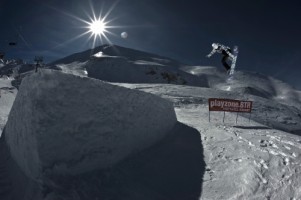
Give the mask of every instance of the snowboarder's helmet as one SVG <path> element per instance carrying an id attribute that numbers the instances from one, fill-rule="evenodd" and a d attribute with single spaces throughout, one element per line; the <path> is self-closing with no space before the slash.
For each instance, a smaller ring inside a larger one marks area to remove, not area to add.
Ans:
<path id="1" fill-rule="evenodd" d="M 218 45 L 215 43 L 213 43 L 212 46 L 215 50 L 216 49 L 218 48 Z"/>

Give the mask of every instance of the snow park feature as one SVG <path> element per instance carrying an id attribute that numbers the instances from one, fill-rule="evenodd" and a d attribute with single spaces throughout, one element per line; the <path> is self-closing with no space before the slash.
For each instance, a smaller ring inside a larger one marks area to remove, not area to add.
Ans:
<path id="1" fill-rule="evenodd" d="M 12 80 L 5 77 L 1 77 L 3 78 L 0 78 L 0 94 L 1 92 L 0 101 L 0 138 L 3 130 L 7 121 L 8 117 L 10 111 L 17 93 L 17 89 L 14 87 L 12 87 L 11 82 Z"/>
<path id="2" fill-rule="evenodd" d="M 301 199 L 299 189 L 301 185 L 301 92 L 289 85 L 272 77 L 255 72 L 237 71 L 231 85 L 227 84 L 228 75 L 221 67 L 184 65 L 172 59 L 115 45 L 104 45 L 91 50 L 77 53 L 56 61 L 46 66 L 57 71 L 42 70 L 37 73 L 25 64 L 13 62 L 3 62 L 3 72 L 19 66 L 22 79 L 19 91 L 11 85 L 13 78 L 1 77 L 0 82 L 1 93 L 0 104 L 0 124 L 3 131 L 0 141 L 0 200 L 87 200 L 94 199 L 157 200 L 170 199 L 174 200 L 251 199 Z M 216 112 L 208 122 L 209 98 L 224 99 L 236 99 L 247 102 L 252 102 L 252 117 L 249 122 L 249 113 L 239 113 L 238 124 L 233 123 L 238 113 L 228 112 L 225 121 L 221 123 L 222 112 Z M 109 141 L 82 130 L 93 132 L 98 130 L 110 139 L 106 148 L 97 149 Z M 122 149 L 134 148 L 118 160 L 114 155 L 121 155 L 118 145 L 122 145 Z M 150 134 L 157 138 L 150 144 L 144 133 L 145 129 L 151 129 Z M 178 82 L 165 80 L 160 72 L 178 77 Z M 102 152 L 107 160 L 94 165 Z M 121 131 L 120 138 L 110 132 L 117 129 Z M 124 77 L 119 74 L 122 67 L 130 67 L 130 72 L 123 69 Z M 131 125 L 132 131 L 124 135 L 126 128 Z M 170 122 L 170 130 L 160 130 Z M 136 145 L 125 146 L 130 140 Z M 145 98 L 150 94 L 155 100 Z M 139 120 L 146 121 L 146 128 Z M 186 84 L 181 83 L 180 78 L 185 79 Z M 32 162 L 36 158 L 40 158 L 36 164 Z M 13 141 L 23 145 L 14 145 Z M 134 125 L 140 127 L 135 130 Z M 134 149 L 140 145 L 141 149 Z"/>
<path id="3" fill-rule="evenodd" d="M 44 176 L 65 175 L 74 175 L 97 169 L 108 168 L 135 152 L 140 151 L 154 144 L 166 136 L 176 123 L 176 117 L 171 103 L 153 95 L 112 85 L 96 80 L 78 77 L 51 70 L 44 70 L 24 79 L 12 108 L 5 128 L 6 140 L 12 155 L 25 174 L 34 180 L 43 181 Z M 24 126 L 16 125 L 23 124 Z"/>

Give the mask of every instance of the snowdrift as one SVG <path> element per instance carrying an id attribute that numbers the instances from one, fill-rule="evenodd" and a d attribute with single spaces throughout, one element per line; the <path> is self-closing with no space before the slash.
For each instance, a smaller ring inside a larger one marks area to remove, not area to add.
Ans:
<path id="1" fill-rule="evenodd" d="M 38 73 L 26 77 L 23 81 L 12 108 L 6 126 L 5 137 L 12 156 L 26 175 L 35 180 L 43 182 L 45 177 L 59 175 L 74 175 L 97 169 L 102 169 L 110 167 L 132 154 L 136 153 L 156 143 L 166 136 L 176 123 L 176 116 L 171 102 L 162 99 L 154 95 L 117 86 L 96 80 L 71 75 L 52 70 L 43 70 Z"/>

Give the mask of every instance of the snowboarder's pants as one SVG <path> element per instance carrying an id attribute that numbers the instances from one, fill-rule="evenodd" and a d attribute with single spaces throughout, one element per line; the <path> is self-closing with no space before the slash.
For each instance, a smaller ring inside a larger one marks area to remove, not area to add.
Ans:
<path id="1" fill-rule="evenodd" d="M 222 59 L 222 63 L 227 71 L 231 68 L 229 64 L 226 62 L 229 57 L 230 56 L 225 55 Z"/>

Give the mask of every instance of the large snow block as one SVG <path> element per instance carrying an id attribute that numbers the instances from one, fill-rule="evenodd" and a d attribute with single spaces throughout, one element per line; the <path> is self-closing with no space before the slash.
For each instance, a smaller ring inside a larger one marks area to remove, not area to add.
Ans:
<path id="1" fill-rule="evenodd" d="M 49 175 L 74 175 L 97 169 L 107 168 L 122 160 L 128 156 L 144 149 L 156 143 L 166 136 L 176 123 L 176 117 L 172 103 L 157 96 L 150 94 L 113 85 L 94 79 L 79 77 L 50 70 L 44 70 L 27 77 L 23 80 L 9 116 L 6 126 L 5 138 L 13 157 L 23 171 L 34 180 L 40 181 Z"/>

